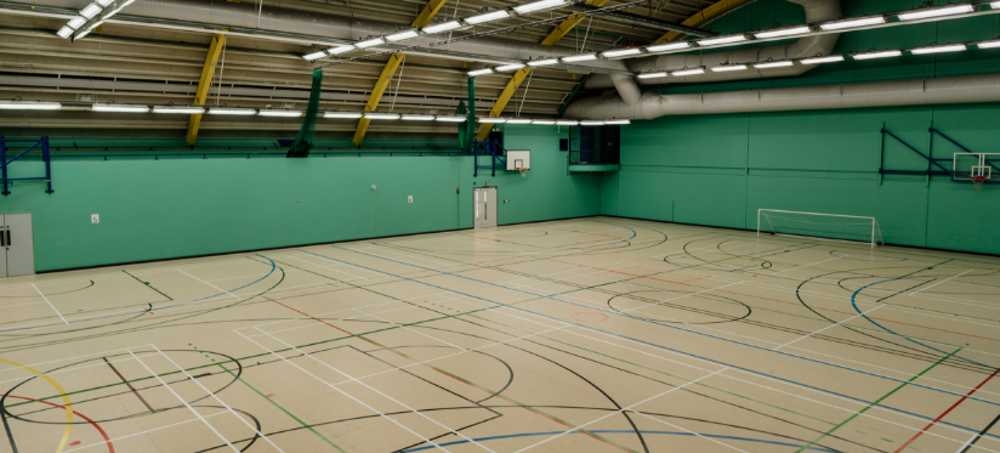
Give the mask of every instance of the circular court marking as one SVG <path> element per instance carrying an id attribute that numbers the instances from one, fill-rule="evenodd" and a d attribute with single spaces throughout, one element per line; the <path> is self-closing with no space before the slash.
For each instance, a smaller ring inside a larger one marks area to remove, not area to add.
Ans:
<path id="1" fill-rule="evenodd" d="M 748 317 L 751 313 L 752 309 L 741 301 L 718 295 L 700 295 L 690 292 L 655 290 L 643 290 L 610 297 L 607 303 L 609 308 L 629 316 L 665 323 L 688 324 L 713 324 L 737 321 Z"/>
<path id="2" fill-rule="evenodd" d="M 576 321 L 589 323 L 606 321 L 609 318 L 606 314 L 598 312 L 577 312 L 572 315 L 571 318 Z"/>

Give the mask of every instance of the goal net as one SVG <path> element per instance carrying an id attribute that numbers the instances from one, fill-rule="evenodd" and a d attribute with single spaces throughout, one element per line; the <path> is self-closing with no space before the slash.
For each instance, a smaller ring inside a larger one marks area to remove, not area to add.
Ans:
<path id="1" fill-rule="evenodd" d="M 761 232 L 773 234 L 818 238 L 867 243 L 873 248 L 884 244 L 879 225 L 874 217 L 866 217 L 816 213 L 760 209 L 758 213 L 758 237 Z"/>

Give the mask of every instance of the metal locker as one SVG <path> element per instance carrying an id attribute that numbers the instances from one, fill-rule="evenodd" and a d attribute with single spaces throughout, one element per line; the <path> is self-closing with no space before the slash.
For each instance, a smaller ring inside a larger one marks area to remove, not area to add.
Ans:
<path id="1" fill-rule="evenodd" d="M 33 235 L 31 214 L 9 214 L 3 216 L 5 261 L 5 276 L 12 277 L 34 274 Z"/>

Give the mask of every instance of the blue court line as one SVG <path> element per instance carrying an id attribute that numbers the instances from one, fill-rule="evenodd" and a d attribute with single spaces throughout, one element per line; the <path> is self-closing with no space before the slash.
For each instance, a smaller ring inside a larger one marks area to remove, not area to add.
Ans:
<path id="1" fill-rule="evenodd" d="M 857 295 L 867 288 L 884 283 L 889 282 L 907 279 L 911 279 L 935 277 L 952 276 L 950 274 L 946 275 L 927 275 L 921 276 L 903 277 L 886 280 L 869 284 L 859 289 L 852 294 L 851 301 L 852 306 L 858 314 L 871 323 L 887 332 L 929 349 L 948 355 L 950 353 L 933 347 L 915 340 L 907 336 L 899 334 L 891 329 L 885 327 L 868 317 L 865 313 L 861 312 L 856 302 Z M 993 369 L 994 367 L 955 355 L 955 357 L 974 364 Z M 977 276 L 974 274 L 968 276 Z"/>
<path id="2" fill-rule="evenodd" d="M 629 241 L 637 236 L 637 232 L 630 227 L 608 223 L 592 221 L 591 222 L 614 226 L 627 229 L 632 231 L 632 236 L 628 238 L 619 241 L 596 244 L 588 246 L 563 248 L 559 249 L 520 250 L 492 251 L 460 250 L 446 250 L 422 249 L 398 247 L 387 243 L 370 242 L 370 244 L 401 250 L 413 250 L 436 253 L 467 253 L 469 252 L 481 254 L 506 253 L 536 253 L 583 249 L 591 248 L 601 246 L 617 244 Z"/>
<path id="3" fill-rule="evenodd" d="M 410 281 L 497 305 L 510 308 L 541 317 L 576 326 L 586 330 L 591 330 L 694 358 L 758 375 L 848 399 L 869 405 L 874 402 L 787 379 L 676 349 L 623 335 L 572 322 L 552 316 L 534 312 L 517 306 L 511 306 L 473 295 L 464 293 L 422 281 L 401 276 L 307 251 L 298 249 L 302 252 L 352 266 Z M 901 382 L 907 382 L 898 379 L 874 374 L 808 358 L 764 348 L 758 346 L 660 323 L 615 312 L 602 310 L 594 307 L 528 292 L 429 268 L 335 246 L 330 246 L 337 249 L 448 275 L 504 288 L 510 290 L 534 295 L 583 307 L 658 325 L 748 346 L 755 348 L 796 357 L 885 379 Z M 876 406 L 925 420 L 932 420 L 932 418 L 882 404 Z M 931 390 L 962 397 L 963 395 L 911 382 L 909 385 L 923 387 Z M 971 428 L 943 421 L 938 423 L 976 433 L 980 432 Z M 989 404 L 1000 406 L 1000 403 L 974 398 Z M 1000 439 L 999 435 L 985 434 L 987 436 Z"/>
<path id="4" fill-rule="evenodd" d="M 261 281 L 272 275 L 276 268 L 275 262 L 262 255 L 255 254 L 271 262 L 272 267 L 266 275 L 255 281 L 240 287 L 228 291 L 233 292 L 248 287 Z M 63 324 L 61 325 L 67 325 L 92 322 L 129 316 L 132 313 L 128 314 L 101 317 L 75 321 Z M 210 299 L 227 293 L 225 290 L 224 292 L 209 296 L 200 299 L 159 307 L 156 309 L 165 309 L 185 305 Z M 44 326 L 35 326 L 0 330 L 0 333 L 15 331 L 28 330 L 47 327 L 58 326 L 58 324 Z"/>
<path id="5" fill-rule="evenodd" d="M 760 439 L 734 436 L 665 431 L 639 431 L 644 435 L 654 434 L 663 435 L 672 435 L 743 441 L 798 448 L 804 447 L 803 445 L 785 442 L 772 441 Z M 472 442 L 478 442 L 510 438 L 545 436 L 563 434 L 565 431 L 553 431 L 551 432 L 545 432 L 525 433 L 482 437 L 469 440 L 461 440 L 438 444 L 439 446 L 444 447 Z M 610 434 L 634 434 L 636 431 L 626 430 L 587 430 L 591 433 Z M 402 452 L 415 452 L 439 448 L 434 445 L 404 450 Z M 837 451 L 820 447 L 810 446 L 806 449 L 832 453 L 837 453 Z M 578 431 L 573 431 L 566 434 L 583 434 Z"/>

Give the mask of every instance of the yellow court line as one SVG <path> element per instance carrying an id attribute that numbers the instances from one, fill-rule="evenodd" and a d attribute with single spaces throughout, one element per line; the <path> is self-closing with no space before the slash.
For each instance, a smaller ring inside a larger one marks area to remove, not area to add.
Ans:
<path id="1" fill-rule="evenodd" d="M 54 380 L 45 374 L 38 371 L 33 368 L 11 361 L 0 358 L 0 362 L 5 363 L 19 367 L 31 372 L 43 378 L 50 383 L 62 397 L 67 415 L 67 422 L 64 431 L 63 437 L 55 453 L 61 453 L 67 445 L 72 429 L 74 415 L 71 402 L 65 390 Z"/>

